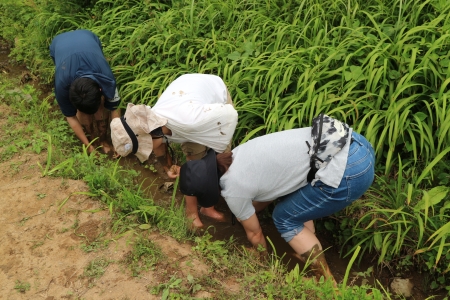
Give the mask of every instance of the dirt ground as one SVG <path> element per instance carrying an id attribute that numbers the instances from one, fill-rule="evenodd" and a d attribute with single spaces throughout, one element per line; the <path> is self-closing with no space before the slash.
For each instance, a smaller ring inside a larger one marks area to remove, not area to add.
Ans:
<path id="1" fill-rule="evenodd" d="M 100 202 L 83 195 L 71 193 L 88 191 L 87 185 L 80 181 L 42 177 L 38 163 L 45 164 L 45 153 L 40 155 L 32 154 L 18 155 L 0 164 L 0 270 L 0 299 L 150 299 L 160 299 L 148 292 L 148 287 L 158 285 L 160 276 L 173 270 L 180 277 L 185 277 L 189 274 L 206 275 L 209 268 L 194 257 L 190 245 L 180 243 L 169 237 L 151 233 L 149 238 L 160 247 L 166 256 L 165 266 L 159 266 L 153 271 L 144 272 L 138 277 L 132 277 L 129 268 L 120 262 L 130 253 L 133 233 L 117 238 L 110 234 L 110 217 L 107 209 L 101 206 Z M 83 275 L 86 267 L 96 258 L 104 258 L 111 262 L 102 277 L 94 279 Z M 89 252 L 84 251 L 81 246 L 93 241 L 100 236 L 113 240 L 106 249 Z M 18 290 L 19 282 L 31 284 L 29 290 L 23 293 Z M 8 114 L 9 107 L 0 104 L 0 116 Z M 197 297 L 212 297 L 212 294 L 203 291 L 198 293 Z M 0 129 L 5 121 L 3 117 L 0 121 Z M 68 202 L 60 206 L 68 196 Z"/>

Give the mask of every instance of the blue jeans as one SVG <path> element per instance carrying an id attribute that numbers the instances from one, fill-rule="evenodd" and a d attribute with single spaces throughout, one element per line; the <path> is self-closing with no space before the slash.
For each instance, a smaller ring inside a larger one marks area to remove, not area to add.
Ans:
<path id="1" fill-rule="evenodd" d="M 276 206 L 273 212 L 273 218 L 275 225 L 283 238 L 288 242 L 296 235 L 302 231 L 305 222 L 323 217 L 328 216 L 348 206 L 354 201 L 362 196 L 371 185 L 374 178 L 374 151 L 370 143 L 360 134 L 353 132 L 352 135 L 353 141 L 350 146 L 346 168 L 340 184 L 337 188 L 331 187 L 317 180 L 314 186 L 309 184 L 292 193 L 282 197 L 280 202 Z"/>

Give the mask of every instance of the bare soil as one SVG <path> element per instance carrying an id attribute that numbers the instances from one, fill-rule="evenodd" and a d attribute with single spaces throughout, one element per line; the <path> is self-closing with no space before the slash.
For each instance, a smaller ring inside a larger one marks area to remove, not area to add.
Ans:
<path id="1" fill-rule="evenodd" d="M 110 226 L 111 221 L 108 211 L 99 202 L 85 195 L 72 193 L 88 191 L 87 185 L 80 181 L 42 177 L 37 162 L 45 163 L 45 154 L 38 155 L 26 153 L 0 164 L 0 242 L 0 299 L 76 299 L 80 298 L 91 299 L 159 299 L 148 292 L 148 287 L 158 285 L 160 278 L 166 276 L 166 271 L 177 270 L 179 278 L 192 274 L 200 275 L 208 273 L 208 267 L 196 258 L 188 244 L 181 244 L 172 238 L 155 233 L 151 233 L 148 238 L 161 247 L 167 258 L 164 265 L 158 265 L 155 270 L 141 273 L 140 277 L 133 277 L 128 267 L 121 263 L 132 250 L 133 233 L 117 238 L 111 235 Z M 83 275 L 88 264 L 96 258 L 106 258 L 110 263 L 103 276 L 97 279 Z M 82 244 L 87 245 L 100 236 L 106 239 L 114 239 L 106 249 L 89 252 L 82 250 Z M 22 294 L 17 288 L 19 283 L 30 283 L 30 289 Z M 0 104 L 1 115 L 8 114 L 9 107 Z M 200 292 L 197 297 L 211 297 L 210 293 Z M 68 202 L 60 206 L 68 196 Z M 0 128 L 4 122 L 3 118 L 0 122 Z"/>

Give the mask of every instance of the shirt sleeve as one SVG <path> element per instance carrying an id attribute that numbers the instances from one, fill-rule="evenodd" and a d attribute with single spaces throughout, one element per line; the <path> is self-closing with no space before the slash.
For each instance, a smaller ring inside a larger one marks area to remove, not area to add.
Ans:
<path id="1" fill-rule="evenodd" d="M 65 88 L 64 88 L 63 84 L 55 84 L 55 93 L 56 99 L 60 108 L 60 109 L 64 116 L 69 117 L 75 116 L 77 112 L 77 110 L 70 101 L 69 98 L 69 87 Z"/>
<path id="2" fill-rule="evenodd" d="M 121 99 L 118 92 L 117 87 L 115 90 L 114 97 L 111 99 L 106 98 L 105 101 L 104 105 L 106 109 L 111 110 L 109 111 L 116 110 L 120 104 L 120 101 Z"/>
<path id="3" fill-rule="evenodd" d="M 252 200 L 250 199 L 235 197 L 226 197 L 225 200 L 231 211 L 236 217 L 237 218 L 242 221 L 246 220 L 252 216 L 255 212 L 255 208 L 252 204 Z"/>

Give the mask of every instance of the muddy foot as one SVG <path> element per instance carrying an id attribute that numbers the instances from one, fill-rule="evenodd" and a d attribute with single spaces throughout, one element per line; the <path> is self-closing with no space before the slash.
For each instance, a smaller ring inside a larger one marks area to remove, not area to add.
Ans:
<path id="1" fill-rule="evenodd" d="M 199 218 L 189 218 L 188 216 L 188 230 L 192 232 L 197 233 L 203 232 L 204 228 L 203 230 L 204 225 L 203 224 Z"/>

